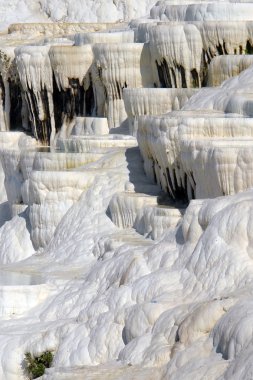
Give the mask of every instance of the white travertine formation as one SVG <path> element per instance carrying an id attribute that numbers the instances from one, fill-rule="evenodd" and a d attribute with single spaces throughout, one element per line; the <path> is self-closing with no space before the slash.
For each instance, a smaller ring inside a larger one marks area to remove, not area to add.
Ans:
<path id="1" fill-rule="evenodd" d="M 158 70 L 159 81 L 162 87 L 200 87 L 200 76 L 202 53 L 202 41 L 200 33 L 197 27 L 193 24 L 176 24 L 169 27 L 165 24 L 150 28 L 149 34 L 150 54 L 151 52 L 153 70 Z"/>
<path id="2" fill-rule="evenodd" d="M 71 132 L 72 135 L 105 135 L 109 133 L 108 123 L 107 118 L 91 117 L 78 117 L 75 119 L 75 123 Z"/>
<path id="3" fill-rule="evenodd" d="M 115 44 L 95 44 L 93 48 L 95 64 L 105 90 L 106 96 L 106 105 L 108 118 L 109 128 L 119 127 L 123 123 L 126 118 L 126 116 L 122 94 L 124 88 L 129 87 L 135 87 L 139 88 L 144 87 L 153 87 L 154 83 L 150 64 L 150 54 L 148 46 L 141 44 L 126 43 L 121 45 Z"/>
<path id="4" fill-rule="evenodd" d="M 51 39 L 58 38 L 67 35 L 73 39 L 73 35 L 77 33 L 93 32 L 104 31 L 113 28 L 122 27 L 122 23 L 98 22 L 67 22 L 61 21 L 52 23 L 48 20 L 40 23 L 32 22 L 26 23 L 28 22 L 14 23 L 8 26 L 8 32 L 12 38 L 16 39 L 23 41 L 25 36 L 29 40 L 33 40 L 35 37 L 35 41 L 41 43 L 41 38 L 47 36 Z"/>
<path id="5" fill-rule="evenodd" d="M 62 134 L 64 129 L 71 130 L 74 117 L 79 116 L 91 115 L 96 114 L 96 104 L 98 103 L 94 97 L 93 91 L 92 72 L 93 55 L 91 45 L 86 45 L 80 46 L 53 46 L 50 48 L 49 55 L 55 81 L 57 88 L 53 90 L 58 94 L 55 96 L 54 107 L 54 113 L 56 121 L 56 128 L 58 133 Z"/>
<path id="6" fill-rule="evenodd" d="M 15 49 L 16 62 L 19 75 L 22 87 L 25 91 L 32 90 L 36 93 L 45 88 L 52 93 L 53 90 L 51 65 L 50 63 L 48 54 L 49 50 L 49 46 L 23 46 Z"/>
<path id="7" fill-rule="evenodd" d="M 168 89 L 156 88 L 143 88 L 139 89 L 133 88 L 127 88 L 123 90 L 123 96 L 125 108 L 128 116 L 129 130 L 131 135 L 136 135 L 138 128 L 138 117 L 144 115 L 158 115 L 172 111 L 181 109 L 182 107 L 197 90 L 193 89 L 184 89 L 180 88 L 176 89 L 172 88 Z"/>
<path id="8" fill-rule="evenodd" d="M 125 43 L 133 43 L 134 41 L 134 32 L 133 30 L 129 30 L 125 29 L 127 30 L 117 31 L 118 30 L 113 31 L 109 31 L 90 33 L 79 33 L 75 35 L 75 37 L 74 41 L 77 46 L 88 44 L 105 43 L 116 43 L 120 44 Z"/>
<path id="9" fill-rule="evenodd" d="M 103 135 L 98 137 L 96 136 L 83 135 L 79 136 L 72 136 L 68 139 L 58 139 L 57 143 L 57 147 L 61 150 L 68 152 L 86 153 L 87 152 L 103 153 L 113 148 L 123 148 L 136 147 L 137 143 L 136 139 L 130 136 L 126 136 L 120 135 L 119 136 L 115 135 Z"/>
<path id="10" fill-rule="evenodd" d="M 14 62 L 15 55 L 13 47 L 5 47 L 0 50 L 0 70 L 2 79 L 0 85 L 1 89 L 0 98 L 0 131 L 8 131 L 10 128 L 10 119 L 11 105 L 10 82 L 12 80 L 17 81 L 17 75 L 16 68 Z"/>
<path id="11" fill-rule="evenodd" d="M 109 210 L 110 216 L 112 220 L 118 227 L 123 228 L 128 228 L 132 227 L 140 231 L 144 227 L 140 225 L 143 224 L 143 217 L 144 207 L 149 206 L 157 206 L 157 197 L 149 195 L 143 194 L 130 193 L 117 193 L 111 200 L 109 206 Z"/>
<path id="12" fill-rule="evenodd" d="M 41 9 L 40 20 L 119 20 L 114 24 L 83 23 L 16 24 L 0 35 L 0 121 L 7 132 L 0 132 L 1 186 L 5 183 L 0 196 L 0 380 L 24 380 L 28 378 L 25 368 L 25 354 L 39 355 L 52 350 L 54 358 L 50 369 L 46 369 L 42 380 L 84 379 L 123 380 L 246 380 L 252 375 L 253 273 L 253 172 L 252 51 L 253 41 L 252 0 L 232 1 L 172 0 L 160 1 L 92 0 L 71 2 L 64 0 L 20 1 L 12 0 L 13 9 L 20 11 L 17 21 L 28 15 L 31 10 Z M 144 17 L 152 4 L 151 17 L 134 20 L 128 26 L 120 21 L 141 13 Z M 7 15 L 11 0 L 0 1 L 0 16 Z M 36 140 L 19 131 L 21 127 Z"/>
<path id="13" fill-rule="evenodd" d="M 149 237 L 155 240 L 160 238 L 163 234 L 168 232 L 169 229 L 174 229 L 179 223 L 182 219 L 184 213 L 184 209 L 179 209 L 175 207 L 159 205 L 155 207 L 145 207 L 144 210 L 143 220 L 144 222 L 144 234 Z"/>
<path id="14" fill-rule="evenodd" d="M 48 54 L 49 50 L 49 46 L 24 46 L 15 49 L 16 62 L 22 88 L 24 92 L 28 106 L 29 116 L 29 121 L 31 124 L 33 133 L 35 137 L 43 142 L 53 141 L 55 134 L 55 121 L 53 115 L 53 89 L 52 70 Z"/>
<path id="15" fill-rule="evenodd" d="M 61 152 L 59 153 L 36 153 L 33 160 L 32 169 L 27 180 L 22 187 L 28 188 L 27 200 L 24 196 L 25 191 L 23 189 L 23 199 L 29 204 L 29 219 L 31 226 L 31 238 L 35 249 L 46 246 L 51 239 L 56 228 L 63 216 L 68 210 L 91 185 L 98 171 L 90 169 L 85 171 L 85 165 L 92 163 L 101 157 L 101 155 L 78 154 L 66 153 Z"/>
<path id="16" fill-rule="evenodd" d="M 170 2 L 163 1 L 159 1 L 151 10 L 151 18 L 173 21 L 194 21 L 217 20 L 248 20 L 252 19 L 253 15 L 253 4 L 249 2 L 231 2 L 227 1 L 215 2 L 211 2 L 207 1 L 190 3 L 180 4 L 181 3 L 174 4 Z"/>
<path id="17" fill-rule="evenodd" d="M 89 87 L 89 71 L 90 71 L 93 59 L 92 50 L 90 45 L 85 45 L 83 46 L 54 46 L 50 48 L 49 54 L 50 60 L 58 89 L 63 91 L 71 87 L 70 79 L 78 79 L 80 85 L 84 85 L 85 89 Z"/>
<path id="18" fill-rule="evenodd" d="M 0 135 L 1 153 L 0 176 L 0 198 L 2 206 L 7 199 L 10 201 L 9 206 L 12 207 L 14 201 L 15 204 L 16 195 L 19 202 L 21 198 L 20 193 L 21 189 L 20 188 L 21 182 L 20 169 L 18 166 L 18 161 L 19 153 L 14 151 L 28 147 L 36 146 L 36 141 L 28 136 L 21 132 L 1 132 Z M 4 215 L 4 208 L 1 211 L 3 217 L 4 218 L 0 217 L 1 223 L 9 218 Z M 8 187 L 10 191 L 8 195 L 8 193 Z M 14 199 L 11 198 L 14 194 Z"/>
<path id="19" fill-rule="evenodd" d="M 252 49 L 252 21 L 241 21 L 226 21 L 225 23 L 222 21 L 211 21 L 201 22 L 195 23 L 201 33 L 203 44 L 204 49 L 206 53 L 206 58 L 209 60 L 216 55 L 225 54 L 248 54 Z"/>
<path id="20" fill-rule="evenodd" d="M 193 178 L 195 185 L 195 194 L 196 198 L 205 198 L 233 194 L 244 190 L 253 186 L 253 179 L 251 175 L 252 170 L 251 166 L 252 158 L 252 141 L 248 138 L 244 139 L 240 138 L 236 140 L 232 139 L 224 138 L 222 139 L 211 139 L 208 141 L 203 140 L 187 141 L 183 140 L 180 148 L 183 171 Z M 210 181 L 202 180 L 198 174 L 204 170 Z M 194 163 L 192 166 L 192 158 Z"/>
<path id="21" fill-rule="evenodd" d="M 36 171 L 59 171 L 70 170 L 75 168 L 79 168 L 85 165 L 85 164 L 93 162 L 102 157 L 98 154 L 94 154 L 72 153 L 67 154 L 64 152 L 57 151 L 55 152 L 41 152 L 39 151 L 35 154 L 32 165 L 32 169 Z M 28 156 L 26 151 L 24 156 Z M 22 168 L 22 161 L 21 166 Z"/>
<path id="22" fill-rule="evenodd" d="M 208 66 L 214 57 L 218 55 L 237 54 L 250 54 L 252 51 L 252 21 L 222 21 L 216 20 L 208 21 L 176 22 L 155 22 L 155 19 L 147 22 L 142 22 L 134 26 L 137 30 L 137 40 L 140 42 L 149 42 L 150 46 L 153 74 L 156 86 L 169 87 L 199 87 L 207 82 L 207 72 Z"/>
<path id="23" fill-rule="evenodd" d="M 211 62 L 208 72 L 208 86 L 213 87 L 221 85 L 224 81 L 234 76 L 236 76 L 253 64 L 253 59 L 252 55 L 237 55 L 233 56 L 229 55 L 225 55 L 223 56 L 219 56 L 214 58 Z"/>
<path id="24" fill-rule="evenodd" d="M 71 1 L 59 0 L 55 2 L 51 0 L 42 0 L 40 3 L 43 11 L 54 21 L 84 21 L 93 22 L 97 21 L 101 22 L 106 21 L 114 22 L 120 20 L 130 20 L 135 17 L 139 17 L 148 14 L 151 7 L 156 2 L 153 0 L 135 0 L 130 2 L 123 0 L 114 1 L 112 0 L 106 1 L 102 0 L 89 0 L 84 4 L 79 0 L 74 5 Z"/>
<path id="25" fill-rule="evenodd" d="M 21 185 L 22 187 L 23 177 L 20 168 L 20 151 L 12 149 L 14 150 L 7 150 L 2 152 L 1 157 L 1 162 L 3 170 L 5 174 L 5 178 L 4 183 L 9 203 L 11 204 L 22 203 Z"/>
<path id="26" fill-rule="evenodd" d="M 78 198 L 86 187 L 91 185 L 94 173 L 89 171 L 82 177 L 74 170 L 81 170 L 86 165 L 100 159 L 102 155 L 92 154 L 77 154 L 58 152 L 54 153 L 41 150 L 22 150 L 20 151 L 12 149 L 3 151 L 1 156 L 2 164 L 5 173 L 5 186 L 9 203 L 12 207 L 12 211 L 15 215 L 16 209 L 19 213 L 24 211 L 27 205 L 29 206 L 28 211 L 29 222 L 31 226 L 31 239 L 35 248 L 43 247 L 48 243 L 62 217 Z M 15 230 L 15 226 L 11 221 L 9 226 Z M 27 250 L 26 255 L 30 256 L 32 250 Z M 25 229 L 26 225 L 24 221 Z"/>
<path id="27" fill-rule="evenodd" d="M 31 309 L 43 302 L 52 292 L 49 285 L 45 284 L 37 285 L 18 285 L 10 285 L 0 286 L 0 315 L 2 320 L 5 319 L 16 318 L 23 314 L 26 314 L 27 310 Z M 14 276 L 14 280 L 16 283 L 15 278 Z"/>
<path id="28" fill-rule="evenodd" d="M 3 225 L 0 232 L 1 249 L 0 256 L 0 261 L 1 265 L 5 264 L 14 263 L 22 260 L 32 255 L 34 251 L 27 226 L 25 218 L 17 215 Z M 6 236 L 10 237 L 7 241 Z"/>
<path id="29" fill-rule="evenodd" d="M 250 103 L 252 90 L 251 91 L 252 75 L 252 67 L 250 67 L 237 76 L 232 78 L 224 82 L 220 87 L 212 88 L 204 88 L 200 90 L 197 94 L 190 99 L 188 103 L 184 105 L 182 109 L 186 111 L 194 110 L 203 111 L 216 111 L 224 113 L 229 113 L 240 114 L 246 116 L 250 116 L 252 115 L 250 107 Z M 247 104 L 248 100 L 249 102 L 248 107 Z"/>
<path id="30" fill-rule="evenodd" d="M 253 133 L 252 118 L 235 118 L 213 117 L 204 118 L 200 113 L 198 117 L 171 116 L 167 116 L 157 117 L 148 116 L 139 118 L 138 142 L 144 159 L 145 170 L 151 179 L 156 178 L 164 190 L 168 190 L 173 197 L 204 198 L 230 194 L 247 189 L 252 186 L 249 173 L 250 169 L 247 165 L 247 161 L 250 165 L 250 158 L 246 159 L 251 153 L 251 141 Z M 206 190 L 198 188 L 201 175 Z M 208 174 L 208 178 L 214 178 L 208 182 L 202 175 L 203 171 Z M 247 173 L 245 179 L 239 172 Z M 245 172 L 246 166 L 249 171 Z"/>
<path id="31" fill-rule="evenodd" d="M 0 13 L 2 21 L 1 30 L 5 29 L 9 25 L 13 23 L 20 23 L 24 22 L 31 23 L 48 23 L 65 22 L 66 24 L 70 22 L 75 23 L 81 22 L 86 23 L 96 22 L 100 23 L 117 22 L 120 20 L 130 20 L 133 18 L 142 16 L 149 13 L 150 8 L 155 4 L 155 0 L 135 0 L 130 2 L 126 2 L 123 0 L 116 1 L 110 0 L 89 0 L 84 3 L 80 0 L 79 0 L 74 3 L 69 0 L 58 0 L 54 2 L 51 0 L 42 0 L 44 1 L 32 0 L 6 0 L 0 2 Z"/>

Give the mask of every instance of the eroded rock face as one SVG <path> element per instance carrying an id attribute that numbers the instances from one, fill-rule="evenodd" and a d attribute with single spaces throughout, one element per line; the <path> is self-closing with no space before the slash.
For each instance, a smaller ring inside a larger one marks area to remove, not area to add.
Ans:
<path id="1" fill-rule="evenodd" d="M 0 379 L 19 380 L 27 377 L 23 367 L 26 352 L 38 355 L 48 350 L 55 352 L 52 366 L 42 379 L 171 379 L 227 379 L 244 380 L 252 371 L 252 295 L 253 247 L 252 212 L 253 190 L 252 55 L 252 3 L 244 1 L 162 1 L 88 1 L 84 4 L 44 0 L 33 5 L 33 10 L 42 9 L 51 20 L 89 20 L 89 23 L 14 24 L 0 36 L 0 201 L 0 358 Z M 151 6 L 150 17 L 132 20 L 129 25 L 122 23 L 98 22 L 132 18 L 141 11 L 144 17 Z M 22 10 L 28 14 L 32 6 L 24 1 Z"/>
<path id="2" fill-rule="evenodd" d="M 164 190 L 169 192 L 173 198 L 180 199 L 205 198 L 232 194 L 246 189 L 252 186 L 250 176 L 251 169 L 244 170 L 250 162 L 252 131 L 252 118 L 246 118 L 213 116 L 206 116 L 200 111 L 194 116 L 184 116 L 184 111 L 176 117 L 176 114 L 163 116 L 144 116 L 139 119 L 138 139 L 140 148 L 144 159 L 144 165 L 147 175 L 152 179 L 156 179 Z M 208 173 L 209 182 L 203 173 Z M 247 173 L 243 180 L 243 173 Z"/>
<path id="3" fill-rule="evenodd" d="M 178 94 L 171 92 L 173 106 L 161 107 L 161 112 L 180 109 L 191 94 L 190 88 L 197 88 L 207 84 L 212 85 L 220 84 L 224 80 L 239 73 L 250 65 L 250 57 L 241 55 L 252 52 L 252 21 L 242 21 L 243 13 L 234 21 L 236 7 L 244 7 L 245 4 L 231 4 L 231 17 L 220 21 L 216 11 L 208 8 L 214 20 L 190 18 L 188 22 L 178 21 L 176 14 L 172 13 L 173 22 L 166 21 L 158 22 L 154 19 L 135 21 L 129 27 L 116 25 L 113 30 L 112 25 L 81 24 L 75 27 L 70 23 L 69 27 L 58 25 L 55 31 L 56 39 L 51 38 L 52 28 L 40 27 L 40 33 L 51 37 L 40 40 L 37 34 L 36 39 L 40 46 L 25 46 L 16 48 L 14 61 L 10 48 L 4 48 L 9 54 L 2 54 L 2 123 L 4 129 L 17 128 L 17 123 L 30 132 L 43 144 L 53 144 L 61 129 L 72 129 L 74 117 L 107 117 L 109 129 L 121 130 L 135 134 L 137 128 L 133 123 L 129 102 L 134 92 L 126 91 L 125 105 L 123 101 L 123 90 L 129 88 L 177 88 Z M 8 38 L 12 40 L 22 32 L 22 27 L 12 27 Z M 24 26 L 26 38 L 31 39 L 28 33 L 34 33 L 34 28 Z M 188 6 L 175 4 L 171 7 L 178 12 Z M 201 12 L 207 13 L 206 4 L 196 4 L 196 9 L 201 8 Z M 218 59 L 216 55 L 229 55 L 239 55 L 231 59 L 225 57 Z M 15 95 L 19 99 L 15 109 L 12 99 Z M 71 36 L 64 40 L 60 38 L 61 32 Z M 221 64 L 222 77 L 215 75 Z M 143 110 L 140 115 L 154 112 Z M 226 8 L 227 4 L 222 2 L 221 7 Z M 78 29 L 84 32 L 75 34 Z M 140 114 L 134 112 L 135 118 Z M 189 88 L 185 93 L 183 88 Z M 224 107 L 219 103 L 219 109 Z M 233 69 L 234 64 L 238 69 Z"/>

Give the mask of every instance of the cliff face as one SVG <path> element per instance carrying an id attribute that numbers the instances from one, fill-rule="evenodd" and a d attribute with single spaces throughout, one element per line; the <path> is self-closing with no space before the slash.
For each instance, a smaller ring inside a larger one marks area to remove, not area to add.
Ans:
<path id="1" fill-rule="evenodd" d="M 252 69 L 253 33 L 252 2 L 226 1 L 157 1 L 94 1 L 76 2 L 43 0 L 38 3 L 0 2 L 0 13 L 13 17 L 13 9 L 20 10 L 14 21 L 22 20 L 36 13 L 37 20 L 49 22 L 14 24 L 0 36 L 0 290 L 0 380 L 26 380 L 25 354 L 39 355 L 46 351 L 54 352 L 53 366 L 44 373 L 43 379 L 115 379 L 147 380 L 172 379 L 245 380 L 252 371 L 252 279 L 253 231 L 252 227 L 253 175 Z M 146 15 L 151 7 L 150 16 L 131 20 L 129 24 L 117 21 Z"/>

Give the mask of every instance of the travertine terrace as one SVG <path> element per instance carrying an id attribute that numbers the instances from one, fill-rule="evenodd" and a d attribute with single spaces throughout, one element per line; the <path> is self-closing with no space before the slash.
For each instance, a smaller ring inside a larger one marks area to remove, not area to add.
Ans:
<path id="1" fill-rule="evenodd" d="M 253 1 L 159 0 L 89 0 L 85 1 L 53 0 L 30 1 L 0 0 L 0 15 L 5 20 L 0 27 L 0 241 L 0 380 L 29 380 L 25 361 L 26 353 L 37 356 L 48 350 L 53 353 L 52 366 L 46 370 L 41 380 L 248 380 L 253 379 L 252 342 L 253 308 L 253 7 Z"/>

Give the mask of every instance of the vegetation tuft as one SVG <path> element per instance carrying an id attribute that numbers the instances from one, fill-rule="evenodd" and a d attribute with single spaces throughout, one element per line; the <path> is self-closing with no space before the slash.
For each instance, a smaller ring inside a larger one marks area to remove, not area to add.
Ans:
<path id="1" fill-rule="evenodd" d="M 43 375 L 45 371 L 45 369 L 50 367 L 52 363 L 53 359 L 53 353 L 50 351 L 45 351 L 39 356 L 34 356 L 30 353 L 26 353 L 25 356 L 26 369 L 28 373 L 30 379 L 35 379 Z"/>

